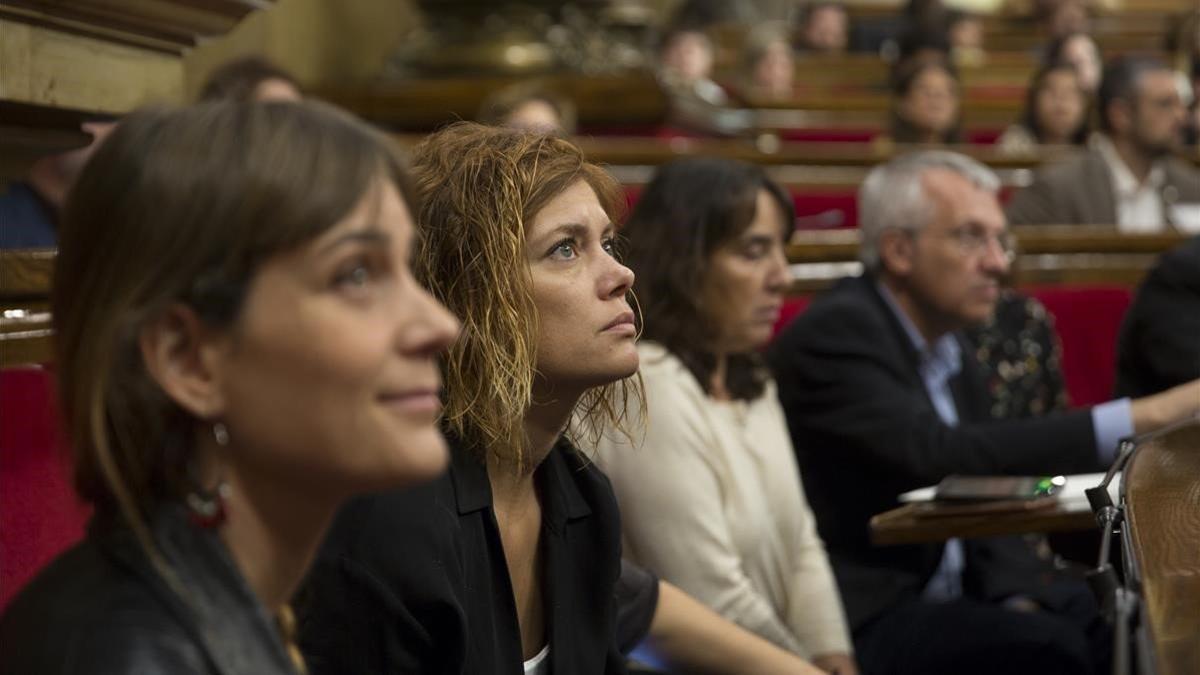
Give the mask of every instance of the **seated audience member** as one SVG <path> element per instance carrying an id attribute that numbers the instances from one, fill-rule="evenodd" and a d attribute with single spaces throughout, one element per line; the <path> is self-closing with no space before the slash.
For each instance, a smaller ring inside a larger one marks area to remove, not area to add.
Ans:
<path id="1" fill-rule="evenodd" d="M 1003 152 L 1014 154 L 1033 153 L 1042 145 L 1072 145 L 1081 146 L 1086 142 L 1089 133 L 1087 97 L 1081 86 L 1077 71 L 1067 64 L 1044 66 L 1035 73 L 1026 95 L 1025 106 L 1019 123 L 1009 127 L 996 143 Z"/>
<path id="2" fill-rule="evenodd" d="M 948 13 L 946 20 L 946 33 L 949 42 L 952 62 L 960 66 L 980 66 L 986 61 L 985 42 L 985 32 L 982 19 L 978 15 L 958 10 L 954 10 Z"/>
<path id="3" fill-rule="evenodd" d="M 1055 578 L 1019 540 L 1003 538 L 875 548 L 869 541 L 869 518 L 897 506 L 897 495 L 952 475 L 1077 473 L 1097 470 L 1112 460 L 1119 438 L 1156 429 L 1200 412 L 1200 380 L 1142 399 L 1113 401 L 1090 409 L 1026 420 L 990 421 L 975 361 L 965 354 L 959 330 L 990 318 L 1013 248 L 996 194 L 1000 181 L 988 168 L 966 157 L 941 150 L 905 155 L 871 171 L 860 190 L 861 259 L 866 273 L 844 280 L 816 300 L 776 338 L 769 353 L 805 487 L 838 580 L 862 669 L 870 673 L 1104 673 L 1109 628 L 1098 622 L 1090 594 L 1080 582 Z"/>
<path id="4" fill-rule="evenodd" d="M 127 117 L 87 165 L 67 202 L 52 294 L 56 365 L 64 418 L 73 440 L 76 486 L 96 511 L 86 539 L 57 559 L 13 601 L 0 623 L 0 671 L 7 673 L 303 673 L 289 601 L 339 504 L 351 495 L 431 479 L 445 469 L 448 450 L 436 422 L 437 356 L 457 335 L 457 323 L 413 279 L 407 260 L 415 238 L 405 171 L 383 136 L 327 106 L 283 104 L 248 106 L 217 103 L 170 111 L 141 111 Z"/>
<path id="5" fill-rule="evenodd" d="M 845 6 L 840 2 L 825 0 L 815 0 L 804 5 L 801 10 L 798 47 L 801 51 L 816 54 L 841 54 L 847 50 L 850 30 L 850 20 Z"/>
<path id="6" fill-rule="evenodd" d="M 937 144 L 956 143 L 961 141 L 961 131 L 959 119 L 959 85 L 955 71 L 943 61 L 918 59 L 906 63 L 899 68 L 894 86 L 891 132 L 891 139 L 898 143 L 916 143 Z"/>
<path id="7" fill-rule="evenodd" d="M 620 570 L 619 517 L 608 480 L 577 451 L 566 424 L 579 408 L 587 426 L 614 421 L 613 405 L 623 405 L 638 366 L 633 315 L 626 300 L 634 275 L 613 257 L 613 223 L 622 197 L 616 182 L 564 139 L 462 122 L 432 135 L 413 149 L 423 239 L 415 262 L 421 281 L 464 322 L 463 337 L 444 358 L 444 418 L 451 447 L 451 470 L 440 481 L 413 490 L 384 493 L 351 503 L 339 514 L 309 581 L 301 606 L 303 643 L 314 673 L 421 672 L 484 674 L 524 672 L 623 672 L 614 634 L 614 589 Z"/>
<path id="8" fill-rule="evenodd" d="M 741 81 L 746 84 L 742 93 L 754 100 L 788 100 L 794 95 L 795 63 L 791 47 L 785 33 L 776 24 L 763 24 L 750 33 L 743 48 Z"/>
<path id="9" fill-rule="evenodd" d="M 1124 320 L 1118 342 L 1117 395 L 1142 396 L 1156 393 L 1190 380 L 1200 377 L 1200 237 L 1196 237 L 1162 256 L 1140 286 Z"/>
<path id="10" fill-rule="evenodd" d="M 856 673 L 844 617 L 828 561 L 797 476 L 795 460 L 774 386 L 757 351 L 770 339 L 789 279 L 783 246 L 793 218 L 791 198 L 757 166 L 721 159 L 684 159 L 666 165 L 644 191 L 626 227 L 628 262 L 638 277 L 634 289 L 642 309 L 641 375 L 646 391 L 646 414 L 630 411 L 634 440 L 606 434 L 598 445 L 597 460 L 612 482 L 620 506 L 625 553 L 737 624 L 786 649 L 809 658 L 828 673 Z"/>
<path id="11" fill-rule="evenodd" d="M 82 130 L 92 136 L 91 142 L 85 147 L 41 158 L 34 163 L 24 180 L 11 182 L 0 191 L 0 249 L 41 248 L 52 248 L 56 246 L 59 215 L 71 187 L 91 155 L 117 123 L 109 121 L 90 121 L 82 124 Z"/>
<path id="12" fill-rule="evenodd" d="M 697 83 L 710 82 L 714 63 L 714 49 L 710 39 L 703 30 L 684 25 L 670 28 L 664 34 L 659 51 L 659 68 L 662 79 L 670 86 L 678 88 L 693 88 Z"/>
<path id="13" fill-rule="evenodd" d="M 1099 48 L 1092 36 L 1082 32 L 1072 32 L 1050 41 L 1042 62 L 1048 66 L 1067 64 L 1076 69 L 1079 79 L 1079 84 L 1089 98 L 1096 96 L 1102 77 L 1103 64 Z"/>
<path id="14" fill-rule="evenodd" d="M 1067 35 L 1079 33 L 1089 33 L 1091 29 L 1091 20 L 1088 6 L 1086 0 L 1049 0 L 1037 8 L 1036 15 L 1041 26 L 1042 33 L 1050 40 L 1055 40 Z"/>
<path id="15" fill-rule="evenodd" d="M 298 101 L 303 99 L 301 86 L 289 73 L 262 57 L 250 56 L 228 62 L 214 70 L 210 75 L 201 89 L 199 97 L 200 101 L 221 100 L 229 100 L 242 102 L 255 101 Z"/>
<path id="16" fill-rule="evenodd" d="M 1093 136 L 1085 154 L 1040 170 L 1031 185 L 1017 192 L 1008 205 L 1008 217 L 1015 224 L 1115 224 L 1122 232 L 1152 232 L 1174 227 L 1192 231 L 1200 231 L 1200 172 L 1172 155 L 1182 142 L 1184 107 L 1172 72 L 1157 60 L 1147 57 L 1120 57 L 1107 67 L 1098 98 L 1100 133 Z"/>
<path id="17" fill-rule="evenodd" d="M 517 84 L 503 88 L 487 98 L 481 105 L 477 120 L 484 124 L 565 136 L 573 135 L 576 130 L 576 111 L 572 102 L 535 82 Z"/>

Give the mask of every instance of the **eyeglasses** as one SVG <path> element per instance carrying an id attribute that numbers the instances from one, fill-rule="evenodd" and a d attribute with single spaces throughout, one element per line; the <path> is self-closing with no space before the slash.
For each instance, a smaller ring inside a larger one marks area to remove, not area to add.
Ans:
<path id="1" fill-rule="evenodd" d="M 992 234 L 980 229 L 968 226 L 958 228 L 942 233 L 929 233 L 937 236 L 941 236 L 951 240 L 963 255 L 972 256 L 982 256 L 988 252 L 993 241 L 998 246 L 1003 258 L 1011 264 L 1016 258 L 1016 239 L 1010 232 L 1004 231 L 998 234 Z"/>

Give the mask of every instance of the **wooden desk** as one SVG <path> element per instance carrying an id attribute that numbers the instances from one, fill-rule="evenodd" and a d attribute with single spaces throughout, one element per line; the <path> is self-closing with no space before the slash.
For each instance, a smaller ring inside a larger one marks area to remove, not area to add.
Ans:
<path id="1" fill-rule="evenodd" d="M 1021 511 L 975 515 L 933 516 L 920 515 L 921 504 L 907 504 L 875 516 L 870 521 L 871 541 L 877 545 L 893 545 L 944 541 L 951 538 L 972 538 L 1037 533 L 1086 530 L 1097 528 L 1096 521 L 1086 501 L 1070 500 L 1045 508 Z"/>
<path id="2" fill-rule="evenodd" d="M 1142 444 L 1126 469 L 1124 488 L 1128 526 L 1127 540 L 1131 545 L 1135 564 L 1133 568 L 1142 590 L 1142 618 L 1148 628 L 1153 648 L 1152 657 L 1157 675 L 1190 675 L 1200 672 L 1200 507 L 1200 422 L 1196 422 Z"/>

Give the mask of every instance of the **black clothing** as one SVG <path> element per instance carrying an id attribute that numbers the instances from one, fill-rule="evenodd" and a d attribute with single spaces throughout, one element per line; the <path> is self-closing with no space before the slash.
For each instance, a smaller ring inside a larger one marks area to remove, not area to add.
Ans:
<path id="1" fill-rule="evenodd" d="M 1156 393 L 1200 377 L 1200 237 L 1195 237 L 1162 256 L 1139 289 L 1125 317 L 1118 341 L 1118 367 L 1116 389 L 1118 396 L 1140 397 Z"/>
<path id="2" fill-rule="evenodd" d="M 616 628 L 617 645 L 620 652 L 627 655 L 634 649 L 648 636 L 659 599 L 659 579 L 652 573 L 641 567 L 622 559 L 620 577 L 615 588 L 617 613 Z"/>
<path id="3" fill-rule="evenodd" d="M 967 329 L 963 335 L 972 347 L 989 400 L 988 410 L 993 419 L 1016 419 L 1038 417 L 1067 408 L 1067 396 L 1061 365 L 1061 347 L 1052 316 L 1038 300 L 1007 289 L 1000 295 L 993 318 L 987 324 Z"/>
<path id="4" fill-rule="evenodd" d="M 896 507 L 898 494 L 937 482 L 949 474 L 1014 474 L 1079 473 L 1098 469 L 1093 426 L 1089 410 L 1027 420 L 990 421 L 987 398 L 971 349 L 962 342 L 961 372 L 949 381 L 960 421 L 956 428 L 942 422 L 919 374 L 917 350 L 878 291 L 874 277 L 844 279 L 817 300 L 779 335 L 769 353 L 808 497 L 827 548 L 857 646 L 873 621 L 880 621 L 907 604 L 918 601 L 942 558 L 943 544 L 928 544 L 876 547 L 869 542 L 870 516 Z M 968 599 L 993 603 L 1020 594 L 1053 609 L 1060 591 L 1048 583 L 1047 570 L 1019 538 L 964 540 L 963 591 Z M 940 634 L 926 633 L 930 650 L 946 639 Z"/>
<path id="5" fill-rule="evenodd" d="M 0 672 L 24 675 L 138 675 L 160 673 L 191 675 L 286 675 L 295 673 L 274 623 L 245 582 L 215 532 L 191 525 L 182 506 L 164 507 L 150 527 L 159 550 L 189 596 L 186 600 L 171 589 L 128 529 L 99 528 L 94 522 L 88 538 L 59 557 L 16 597 L 0 621 Z"/>
<path id="6" fill-rule="evenodd" d="M 494 511 L 487 470 L 478 453 L 451 438 L 451 470 L 431 484 L 352 500 L 339 514 L 296 605 L 301 615 L 301 644 L 313 675 L 328 673 L 449 673 L 475 675 L 522 673 L 522 645 L 511 583 Z M 562 438 L 533 474 L 543 517 L 541 541 L 543 595 L 551 672 L 559 675 L 626 672 L 616 644 L 614 587 L 620 573 L 620 525 L 616 502 L 607 479 Z"/>

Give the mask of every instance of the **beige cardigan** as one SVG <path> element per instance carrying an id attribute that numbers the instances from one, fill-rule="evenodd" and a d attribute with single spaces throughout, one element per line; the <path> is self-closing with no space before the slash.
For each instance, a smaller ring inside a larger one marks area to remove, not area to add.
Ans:
<path id="1" fill-rule="evenodd" d="M 597 461 L 611 480 L 620 505 L 625 556 L 650 569 L 737 624 L 803 657 L 851 651 L 851 644 L 834 577 L 804 494 L 786 424 L 772 381 L 763 396 L 752 402 L 710 399 L 680 361 L 652 342 L 639 345 L 648 414 L 644 426 L 635 410 L 628 420 L 636 448 L 615 432 L 608 432 L 597 447 Z"/>

